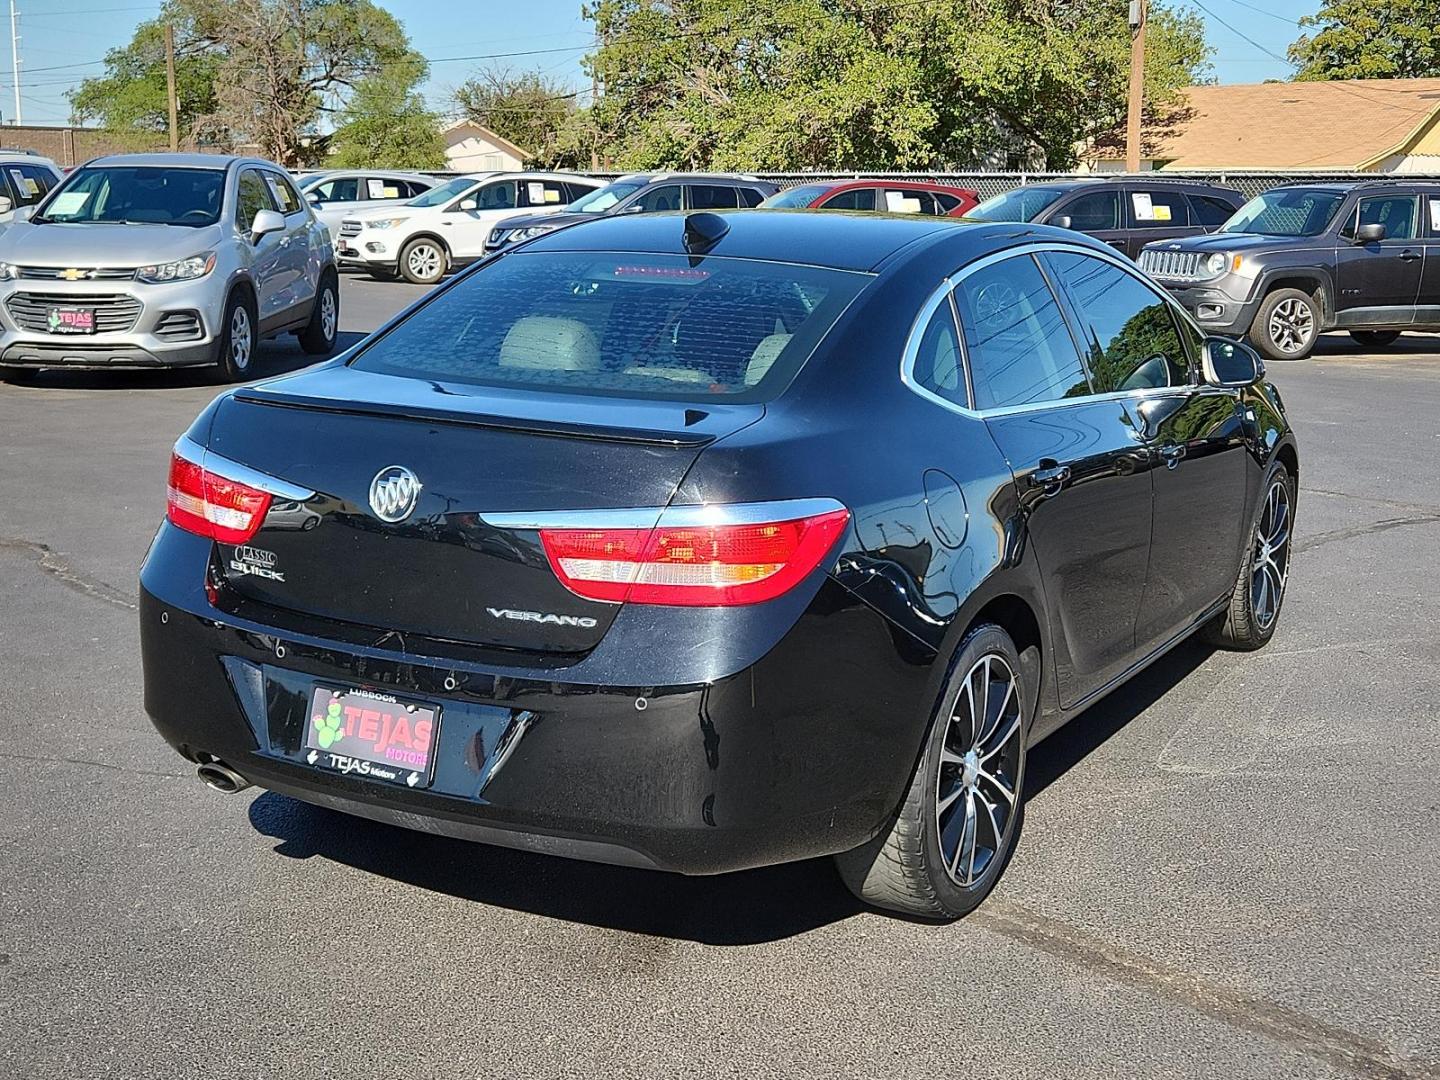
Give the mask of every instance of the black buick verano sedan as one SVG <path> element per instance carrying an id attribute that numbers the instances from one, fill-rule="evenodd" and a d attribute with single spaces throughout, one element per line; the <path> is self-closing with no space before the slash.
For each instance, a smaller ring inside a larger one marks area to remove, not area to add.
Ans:
<path id="1" fill-rule="evenodd" d="M 336 361 L 218 397 L 174 448 L 167 515 L 141 572 L 146 705 L 161 733 L 221 791 L 255 784 L 368 818 L 534 851 L 702 875 L 833 853 L 850 888 L 877 905 L 936 919 L 963 915 L 995 885 L 1020 832 L 1028 749 L 1194 631 L 1241 650 L 1263 646 L 1276 629 L 1288 573 L 1299 458 L 1279 397 L 1245 347 L 1200 335 L 1183 310 L 1102 244 L 1070 231 L 1013 224 L 779 212 L 642 216 L 600 221 L 523 244 L 453 279 Z"/>

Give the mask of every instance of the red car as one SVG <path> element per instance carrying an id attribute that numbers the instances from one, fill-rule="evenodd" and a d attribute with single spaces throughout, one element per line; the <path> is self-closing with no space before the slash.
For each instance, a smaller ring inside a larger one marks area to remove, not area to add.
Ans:
<path id="1" fill-rule="evenodd" d="M 819 208 L 837 210 L 882 211 L 896 213 L 914 213 L 937 216 L 962 216 L 978 204 L 978 194 L 973 190 L 929 182 L 871 179 L 821 181 L 798 185 L 779 192 L 763 201 L 760 208 Z"/>

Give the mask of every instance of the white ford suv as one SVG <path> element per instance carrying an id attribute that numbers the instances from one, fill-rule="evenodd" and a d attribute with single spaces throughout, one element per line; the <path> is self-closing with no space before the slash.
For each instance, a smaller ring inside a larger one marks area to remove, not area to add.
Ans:
<path id="1" fill-rule="evenodd" d="M 358 213 L 342 220 L 337 241 L 340 265 L 368 270 L 375 277 L 391 278 L 398 274 L 413 283 L 429 285 L 439 280 L 448 269 L 482 257 L 488 233 L 501 220 L 522 211 L 530 214 L 555 212 L 584 195 L 603 186 L 606 182 L 578 175 L 543 172 L 469 174 L 448 181 L 403 204 Z"/>

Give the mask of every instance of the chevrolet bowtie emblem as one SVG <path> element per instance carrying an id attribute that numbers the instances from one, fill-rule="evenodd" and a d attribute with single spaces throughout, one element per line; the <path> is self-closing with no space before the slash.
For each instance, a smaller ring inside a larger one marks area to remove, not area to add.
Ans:
<path id="1" fill-rule="evenodd" d="M 90 272 L 88 271 L 76 268 L 68 268 L 57 273 L 57 278 L 72 282 L 88 278 Z"/>

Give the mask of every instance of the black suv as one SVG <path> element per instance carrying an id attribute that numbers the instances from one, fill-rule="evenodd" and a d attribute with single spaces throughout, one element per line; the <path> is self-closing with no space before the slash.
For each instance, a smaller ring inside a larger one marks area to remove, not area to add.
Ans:
<path id="1" fill-rule="evenodd" d="M 708 173 L 656 173 L 623 175 L 606 186 L 583 196 L 558 213 L 519 216 L 505 219 L 492 229 L 485 242 L 484 250 L 487 255 L 507 245 L 584 221 L 617 214 L 667 211 L 753 208 L 779 190 L 777 185 L 751 177 Z"/>
<path id="2" fill-rule="evenodd" d="M 1243 196 L 1234 190 L 1201 183 L 1126 177 L 1122 179 L 1094 179 L 1028 184 L 984 201 L 966 216 L 994 221 L 1032 222 L 1077 230 L 1093 236 L 1133 258 L 1150 241 L 1207 234 L 1222 225 L 1244 202 Z"/>
<path id="3" fill-rule="evenodd" d="M 1440 330 L 1440 183 L 1378 180 L 1349 183 L 1305 184 L 1274 188 L 1251 201 L 1215 235 L 1151 244 L 1141 254 L 1139 265 L 1174 294 L 1208 332 L 1247 337 L 1267 358 L 1276 360 L 1301 359 L 1311 352 L 1320 332 L 1344 328 L 1360 344 L 1373 347 L 1391 344 L 1403 330 Z"/>

